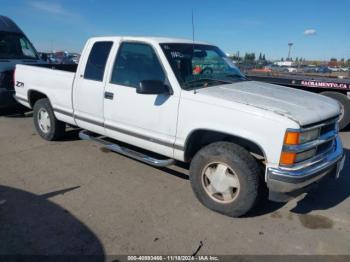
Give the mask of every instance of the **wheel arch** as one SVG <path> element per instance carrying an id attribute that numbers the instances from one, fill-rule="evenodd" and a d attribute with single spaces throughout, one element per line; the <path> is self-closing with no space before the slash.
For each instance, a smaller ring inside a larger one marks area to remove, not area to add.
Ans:
<path id="1" fill-rule="evenodd" d="M 42 92 L 35 90 L 28 90 L 28 95 L 27 95 L 29 103 L 31 107 L 32 108 L 33 108 L 35 103 L 40 99 L 47 98 L 48 100 L 48 96 Z"/>
<path id="2" fill-rule="evenodd" d="M 267 155 L 265 151 L 261 145 L 257 142 L 253 140 L 245 138 L 241 136 L 220 131 L 208 129 L 200 129 L 196 129 L 192 131 L 187 137 L 185 142 L 184 151 L 184 157 L 185 161 L 190 161 L 193 157 L 199 150 L 205 146 L 215 142 L 222 141 L 232 142 L 241 146 L 250 152 L 258 155 L 264 158 L 267 163 Z"/>

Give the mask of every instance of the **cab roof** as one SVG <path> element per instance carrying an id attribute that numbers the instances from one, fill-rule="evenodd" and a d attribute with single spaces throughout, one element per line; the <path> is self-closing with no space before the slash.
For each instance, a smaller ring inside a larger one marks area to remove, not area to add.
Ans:
<path id="1" fill-rule="evenodd" d="M 23 34 L 22 30 L 9 18 L 5 16 L 1 16 L 0 14 L 0 31 L 7 32 Z"/>
<path id="2" fill-rule="evenodd" d="M 95 41 L 121 41 L 119 40 L 126 41 L 137 41 L 151 43 L 155 44 L 170 43 L 182 43 L 193 44 L 193 40 L 177 38 L 161 37 L 155 37 L 135 36 L 107 36 L 105 37 L 96 37 L 90 38 L 90 40 Z M 201 44 L 208 45 L 210 44 L 204 42 L 194 41 L 195 44 Z"/>

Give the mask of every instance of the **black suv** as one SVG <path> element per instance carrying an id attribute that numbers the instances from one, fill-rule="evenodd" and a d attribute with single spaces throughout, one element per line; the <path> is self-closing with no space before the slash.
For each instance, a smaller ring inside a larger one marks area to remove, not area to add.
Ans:
<path id="1" fill-rule="evenodd" d="M 0 15 L 0 109 L 16 105 L 16 102 L 13 97 L 14 91 L 14 84 L 13 75 L 14 69 L 16 64 L 35 64 L 40 62 L 40 60 L 37 52 L 31 43 L 22 31 L 12 20 L 7 17 Z"/>

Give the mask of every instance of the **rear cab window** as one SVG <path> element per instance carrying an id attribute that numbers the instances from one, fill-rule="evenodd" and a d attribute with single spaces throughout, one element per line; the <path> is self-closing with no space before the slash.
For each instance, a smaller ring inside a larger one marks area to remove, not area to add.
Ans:
<path id="1" fill-rule="evenodd" d="M 102 81 L 103 79 L 104 74 L 106 65 L 111 48 L 113 44 L 113 42 L 109 41 L 102 41 L 98 42 L 95 42 L 90 52 L 86 65 L 84 74 L 84 78 L 87 79 L 97 81 Z"/>

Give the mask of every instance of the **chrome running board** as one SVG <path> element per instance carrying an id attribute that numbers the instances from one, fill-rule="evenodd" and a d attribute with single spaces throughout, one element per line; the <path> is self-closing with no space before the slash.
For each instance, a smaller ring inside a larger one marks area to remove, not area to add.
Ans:
<path id="1" fill-rule="evenodd" d="M 97 134 L 84 130 L 83 130 L 78 133 L 81 140 L 91 140 L 97 142 L 101 144 L 106 148 L 112 151 L 126 156 L 156 167 L 163 167 L 172 165 L 176 162 L 175 161 L 174 159 L 158 159 L 142 153 L 117 144 L 111 142 L 107 140 L 106 141 L 107 137 L 101 136 Z"/>

